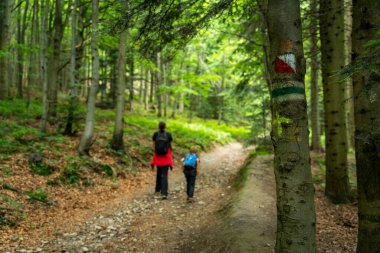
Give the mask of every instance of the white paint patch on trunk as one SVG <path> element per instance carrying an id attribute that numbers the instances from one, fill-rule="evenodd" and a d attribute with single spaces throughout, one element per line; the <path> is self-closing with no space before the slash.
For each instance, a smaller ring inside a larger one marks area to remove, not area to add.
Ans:
<path id="1" fill-rule="evenodd" d="M 298 94 L 292 93 L 294 94 L 288 94 L 284 95 L 274 98 L 273 99 L 274 102 L 280 103 L 285 101 L 296 100 L 304 100 L 305 98 L 303 94 Z"/>
<path id="2" fill-rule="evenodd" d="M 296 71 L 296 59 L 294 54 L 288 53 L 286 54 L 280 55 L 279 58 L 280 59 L 285 63 L 290 66 L 293 70 L 295 73 Z"/>

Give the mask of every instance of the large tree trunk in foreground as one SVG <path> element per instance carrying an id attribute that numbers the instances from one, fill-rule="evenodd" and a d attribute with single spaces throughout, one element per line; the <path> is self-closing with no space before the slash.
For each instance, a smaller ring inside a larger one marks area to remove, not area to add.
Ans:
<path id="1" fill-rule="evenodd" d="M 126 46 L 127 30 L 124 30 L 120 35 L 119 44 L 119 48 L 117 64 L 118 68 L 117 91 L 116 116 L 112 142 L 111 145 L 113 149 L 118 150 L 124 150 L 123 131 L 124 124 L 123 118 L 125 99 L 125 72 L 126 68 L 125 59 L 125 50 Z"/>
<path id="2" fill-rule="evenodd" d="M 275 63 L 270 69 L 272 81 L 272 87 L 271 91 L 273 112 L 272 129 L 272 137 L 274 148 L 274 161 L 277 195 L 277 234 L 275 252 L 280 253 L 309 253 L 316 252 L 314 192 L 310 168 L 307 108 L 304 85 L 305 65 L 302 43 L 301 22 L 299 0 L 268 0 L 268 28 L 270 44 L 270 62 Z"/>
<path id="3" fill-rule="evenodd" d="M 347 161 L 347 137 L 345 107 L 345 84 L 341 82 L 343 78 L 336 73 L 345 66 L 345 34 L 344 29 L 345 25 L 344 20 L 344 0 L 335 0 L 337 1 L 324 0 L 320 1 L 320 9 L 322 65 L 322 70 L 324 98 L 326 129 L 326 184 L 325 193 L 334 203 L 342 203 L 349 202 L 349 196 L 350 192 L 348 180 Z"/>
<path id="4" fill-rule="evenodd" d="M 380 80 L 379 72 L 370 74 L 365 70 L 361 70 L 353 77 L 355 118 L 355 140 L 357 171 L 358 198 L 359 216 L 359 223 L 357 253 L 376 253 L 380 252 L 380 171 L 379 167 L 380 155 Z M 376 35 L 380 28 L 380 1 L 358 0 L 353 3 L 353 39 L 352 43 L 353 53 L 353 61 L 365 51 L 365 45 L 371 40 L 380 38 Z"/>
<path id="5" fill-rule="evenodd" d="M 92 144 L 93 133 L 94 127 L 94 123 L 96 96 L 99 83 L 99 64 L 98 41 L 98 34 L 99 12 L 99 0 L 92 0 L 92 30 L 91 51 L 93 60 L 92 63 L 92 81 L 91 85 L 88 99 L 87 108 L 86 123 L 84 131 L 79 144 L 78 151 L 79 154 L 89 156 L 89 151 Z"/>

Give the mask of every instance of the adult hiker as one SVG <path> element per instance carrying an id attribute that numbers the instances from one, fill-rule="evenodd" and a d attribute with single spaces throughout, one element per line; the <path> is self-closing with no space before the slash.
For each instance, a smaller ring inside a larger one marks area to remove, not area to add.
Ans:
<path id="1" fill-rule="evenodd" d="M 171 153 L 172 149 L 172 145 L 171 144 L 173 139 L 170 133 L 165 131 L 166 129 L 166 122 L 161 121 L 158 126 L 159 130 L 154 133 L 153 138 L 153 144 L 154 152 L 151 164 L 152 170 L 154 170 L 155 165 L 157 168 L 155 193 L 158 194 L 160 193 L 163 199 L 167 199 L 168 193 L 168 170 L 173 168 L 173 162 Z"/>
<path id="2" fill-rule="evenodd" d="M 193 202 L 193 197 L 195 188 L 195 184 L 196 176 L 199 175 L 200 160 L 198 155 L 197 154 L 197 149 L 195 146 L 191 147 L 189 152 L 185 157 L 181 158 L 181 161 L 183 165 L 183 172 L 185 176 L 187 184 L 186 190 L 187 196 L 187 201 L 189 202 Z"/>

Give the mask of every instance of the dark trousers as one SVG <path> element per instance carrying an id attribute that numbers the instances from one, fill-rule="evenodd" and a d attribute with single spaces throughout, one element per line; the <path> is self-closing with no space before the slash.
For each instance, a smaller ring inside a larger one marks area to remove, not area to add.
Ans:
<path id="1" fill-rule="evenodd" d="M 187 187 L 186 192 L 188 197 L 193 197 L 194 193 L 195 186 L 196 174 L 196 169 L 191 167 L 185 166 L 184 174 L 185 174 L 186 179 L 187 183 Z"/>
<path id="2" fill-rule="evenodd" d="M 160 192 L 163 195 L 167 196 L 168 194 L 168 172 L 169 166 L 157 166 L 156 182 L 156 186 L 155 190 L 156 192 Z"/>

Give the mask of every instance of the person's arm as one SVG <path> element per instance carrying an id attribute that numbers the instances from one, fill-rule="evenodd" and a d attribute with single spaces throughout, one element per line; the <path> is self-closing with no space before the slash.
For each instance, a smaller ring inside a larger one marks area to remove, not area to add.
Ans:
<path id="1" fill-rule="evenodd" d="M 185 159 L 183 156 L 180 160 L 180 161 L 182 165 L 182 171 L 184 171 L 184 168 L 183 164 Z"/>
<path id="2" fill-rule="evenodd" d="M 200 171 L 200 160 L 201 159 L 197 158 L 196 169 L 197 175 L 199 175 Z"/>

